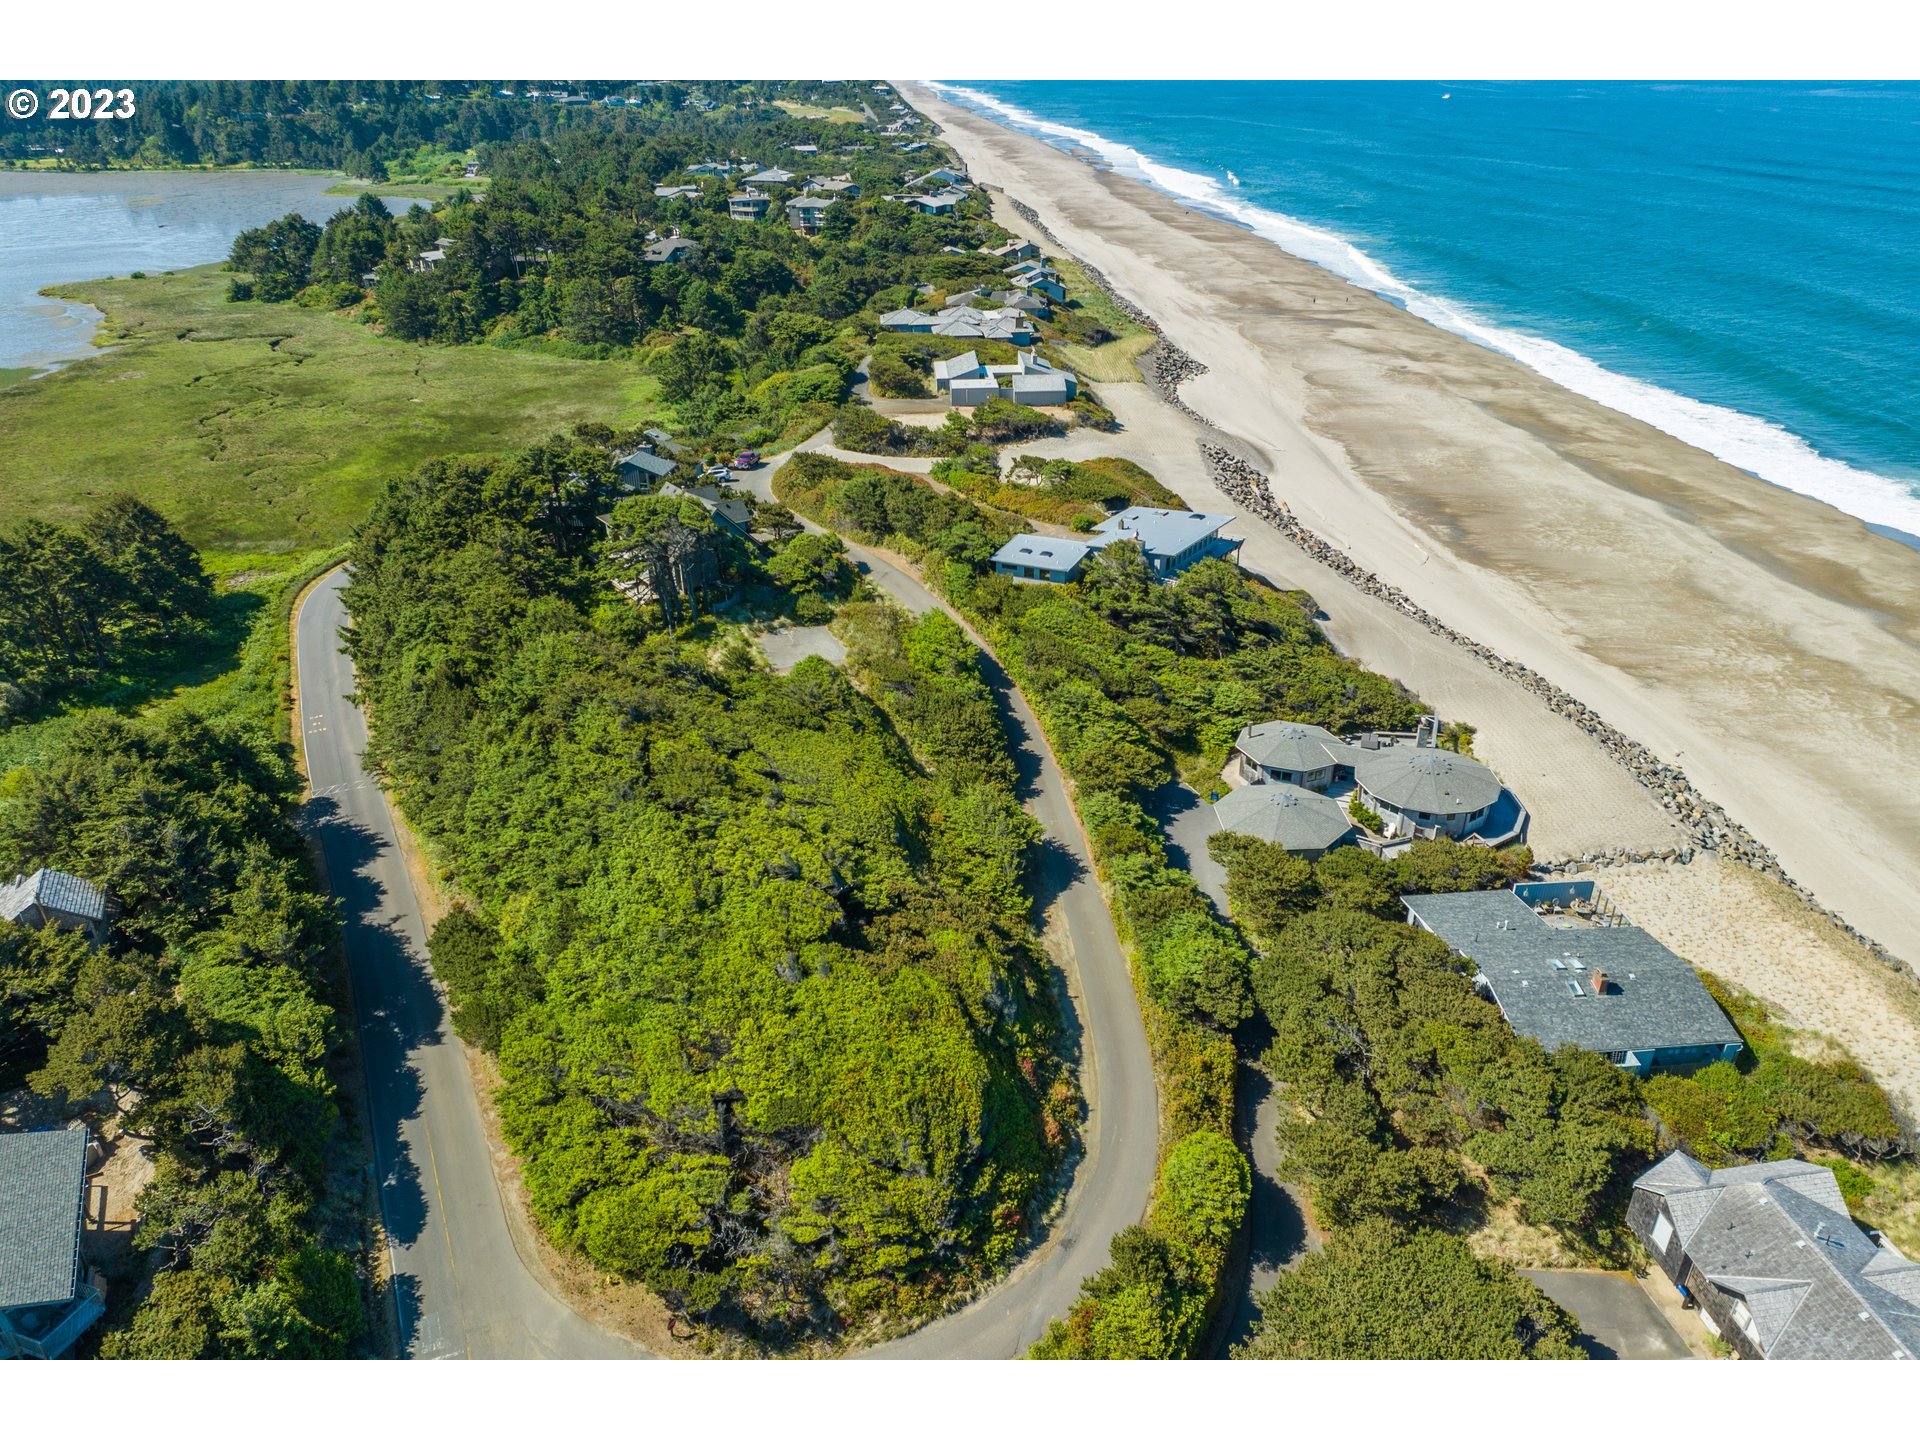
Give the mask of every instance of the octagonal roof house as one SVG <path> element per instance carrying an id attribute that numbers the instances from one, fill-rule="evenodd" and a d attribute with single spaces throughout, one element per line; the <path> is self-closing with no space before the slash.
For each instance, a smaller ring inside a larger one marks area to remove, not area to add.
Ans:
<path id="1" fill-rule="evenodd" d="M 1214 810 L 1223 829 L 1284 846 L 1288 851 L 1312 860 L 1349 839 L 1353 829 L 1342 807 L 1335 800 L 1288 782 L 1244 786 L 1232 791 L 1218 802 Z"/>
<path id="2" fill-rule="evenodd" d="M 1243 778 L 1256 782 L 1277 781 L 1322 791 L 1334 778 L 1335 768 L 1346 749 L 1344 742 L 1322 727 L 1298 722 L 1276 721 L 1244 726 L 1234 744 Z"/>
<path id="3" fill-rule="evenodd" d="M 1366 805 L 1380 815 L 1388 835 L 1448 836 L 1457 838 L 1473 831 L 1486 820 L 1503 792 L 1501 782 L 1488 767 L 1468 757 L 1437 748 L 1399 745 L 1354 753 L 1353 772 Z"/>

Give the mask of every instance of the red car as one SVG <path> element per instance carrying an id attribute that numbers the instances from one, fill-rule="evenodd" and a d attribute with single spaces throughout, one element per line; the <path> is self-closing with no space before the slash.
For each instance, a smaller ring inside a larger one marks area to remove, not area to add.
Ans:
<path id="1" fill-rule="evenodd" d="M 753 468 L 760 464 L 761 457 L 757 451 L 749 449 L 740 451 L 732 462 L 732 468 L 738 469 Z"/>

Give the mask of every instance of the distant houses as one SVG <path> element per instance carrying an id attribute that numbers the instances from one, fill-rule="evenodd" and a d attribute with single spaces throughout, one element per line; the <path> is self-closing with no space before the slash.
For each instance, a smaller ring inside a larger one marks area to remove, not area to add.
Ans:
<path id="1" fill-rule="evenodd" d="M 743 191 L 731 194 L 728 199 L 728 212 L 731 219 L 747 221 L 758 221 L 764 218 L 773 199 L 768 193 L 750 188 Z"/>
<path id="2" fill-rule="evenodd" d="M 698 197 L 703 193 L 699 185 L 681 184 L 679 185 L 658 185 L 654 187 L 653 192 L 656 198 L 671 199 Z"/>
<path id="3" fill-rule="evenodd" d="M 1029 241 L 1015 237 L 996 247 L 983 247 L 983 252 L 992 258 L 1016 261 L 1029 258 L 1038 257 L 1041 253 L 1038 246 Z"/>
<path id="4" fill-rule="evenodd" d="M 1711 1169 L 1677 1150 L 1638 1177 L 1627 1212 L 1628 1225 L 1682 1296 L 1694 1304 L 1704 1326 L 1744 1359 L 1913 1359 L 1920 1356 L 1920 1267 L 1884 1237 L 1863 1233 L 1850 1216 L 1833 1169 L 1805 1161 L 1787 1160 Z"/>
<path id="5" fill-rule="evenodd" d="M 769 167 L 743 176 L 743 184 L 748 186 L 763 185 L 785 186 L 789 184 L 796 178 L 795 173 L 778 167 Z"/>
<path id="6" fill-rule="evenodd" d="M 819 233 L 824 223 L 827 213 L 835 201 L 830 197 L 804 195 L 786 202 L 784 209 L 789 226 L 798 233 L 812 235 Z"/>
<path id="7" fill-rule="evenodd" d="M 943 215 L 952 214 L 957 206 L 967 199 L 966 192 L 955 189 L 946 189 L 932 194 L 919 194 L 907 193 L 888 195 L 887 199 L 911 206 L 928 215 Z"/>
<path id="8" fill-rule="evenodd" d="M 954 407 L 969 407 L 1000 396 L 1033 407 L 1065 405 L 1077 395 L 1077 379 L 1069 372 L 1059 369 L 1037 356 L 1023 351 L 1011 365 L 984 365 L 973 350 L 933 363 L 932 371 L 937 393 L 947 393 Z"/>
<path id="9" fill-rule="evenodd" d="M 1204 558 L 1228 558 L 1241 543 L 1218 534 L 1236 517 L 1134 506 L 1100 522 L 1088 536 L 1065 539 L 1027 534 L 1014 537 L 992 557 L 994 572 L 1018 581 L 1060 584 L 1077 579 L 1088 557 L 1109 544 L 1131 541 L 1139 545 L 1147 565 L 1156 578 L 1170 578 Z"/>
<path id="10" fill-rule="evenodd" d="M 58 1359 L 105 1313 L 102 1292 L 87 1276 L 81 1253 L 90 1137 L 84 1126 L 69 1129 L 0 1134 L 0 1358 Z"/>
<path id="11" fill-rule="evenodd" d="M 948 307 L 933 315 L 909 308 L 893 311 L 879 317 L 882 327 L 897 333 L 923 333 L 958 339 L 1000 340 L 1018 346 L 1033 344 L 1034 334 L 1029 316 L 1023 311 L 1005 308 L 985 310 L 963 305 Z"/>
<path id="12" fill-rule="evenodd" d="M 1456 953 L 1476 963 L 1475 989 L 1496 1004 L 1516 1032 L 1534 1037 L 1549 1051 L 1568 1044 L 1603 1055 L 1619 1067 L 1643 1075 L 1734 1059 L 1745 1046 L 1739 1034 L 1690 965 L 1648 933 L 1624 921 L 1589 880 L 1530 882 L 1505 890 L 1402 897 L 1410 923 L 1438 936 Z"/>
<path id="13" fill-rule="evenodd" d="M 655 240 L 643 249 L 641 257 L 644 264 L 681 264 L 696 258 L 700 252 L 700 246 L 692 240 L 676 235 L 672 235 L 665 238 Z"/>
<path id="14" fill-rule="evenodd" d="M 830 197 L 860 198 L 863 188 L 847 174 L 829 177 L 815 176 L 810 178 L 804 188 L 808 192 L 817 193 Z"/>
<path id="15" fill-rule="evenodd" d="M 615 461 L 616 480 L 623 489 L 637 493 L 651 493 L 658 484 L 674 474 L 678 467 L 678 461 L 669 454 L 658 453 L 662 447 L 658 441 L 649 439 L 639 447 Z"/>
<path id="16" fill-rule="evenodd" d="M 13 880 L 0 888 L 0 920 L 23 926 L 71 931 L 83 934 L 96 947 L 104 944 L 109 933 L 113 905 L 108 895 L 95 884 L 63 871 L 44 867 L 28 875 L 16 875 Z"/>

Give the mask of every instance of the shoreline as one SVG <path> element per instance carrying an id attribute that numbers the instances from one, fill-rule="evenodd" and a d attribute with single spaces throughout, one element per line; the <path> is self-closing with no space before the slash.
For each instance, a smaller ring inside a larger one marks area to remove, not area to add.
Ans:
<path id="1" fill-rule="evenodd" d="M 1920 568 L 1907 548 L 1820 502 L 1768 483 L 1557 385 L 1507 357 L 1439 328 L 1231 223 L 908 85 L 909 99 L 938 122 L 979 179 L 1010 195 L 1044 198 L 1039 216 L 1058 242 L 1154 316 L 1169 341 L 1217 368 L 1188 379 L 1181 405 L 1265 473 L 1301 524 L 1451 626 L 1535 671 L 1645 744 L 1658 762 L 1684 769 L 1825 905 L 1910 964 L 1920 909 L 1912 879 L 1920 870 L 1920 765 L 1900 752 L 1900 735 L 1920 711 Z M 1777 787 L 1747 783 L 1772 771 Z"/>
<path id="2" fill-rule="evenodd" d="M 1122 141 L 1056 121 L 984 91 L 938 82 L 927 82 L 946 102 L 1002 128 L 1021 134 L 1094 168 L 1132 180 L 1177 204 L 1242 230 L 1448 333 L 1518 363 L 1550 382 L 1716 457 L 1764 484 L 1820 502 L 1882 535 L 1920 552 L 1920 495 L 1892 473 L 1827 453 L 1777 420 L 1724 401 L 1704 400 L 1660 380 L 1643 378 L 1600 361 L 1528 322 L 1504 318 L 1404 280 L 1381 259 L 1333 230 L 1220 188 L 1211 176 L 1180 168 Z"/>

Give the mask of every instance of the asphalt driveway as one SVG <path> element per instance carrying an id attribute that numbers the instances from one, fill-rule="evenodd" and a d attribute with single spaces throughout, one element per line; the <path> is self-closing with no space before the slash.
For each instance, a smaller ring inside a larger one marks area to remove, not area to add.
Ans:
<path id="1" fill-rule="evenodd" d="M 1610 1272 L 1565 1270 L 1523 1270 L 1541 1290 L 1575 1316 L 1581 1328 L 1581 1342 L 1594 1359 L 1691 1359 L 1689 1350 L 1648 1295 L 1630 1275 Z"/>

